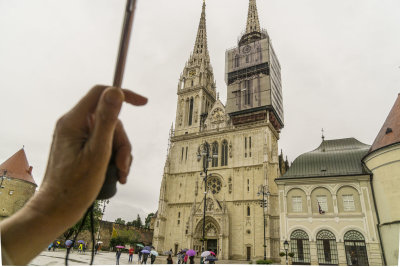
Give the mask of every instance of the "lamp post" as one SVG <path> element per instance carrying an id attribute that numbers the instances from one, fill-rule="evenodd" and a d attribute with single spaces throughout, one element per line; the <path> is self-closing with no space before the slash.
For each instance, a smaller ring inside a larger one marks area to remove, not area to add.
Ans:
<path id="1" fill-rule="evenodd" d="M 288 254 L 289 244 L 287 240 L 285 240 L 284 243 L 284 247 L 286 255 L 286 265 L 288 265 Z"/>
<path id="2" fill-rule="evenodd" d="M 263 199 L 262 202 L 263 214 L 264 232 L 264 260 L 266 260 L 266 222 L 265 213 L 265 209 L 268 205 L 268 197 L 270 194 L 269 190 L 267 185 L 260 185 L 259 190 L 257 194 L 258 196 L 261 195 L 262 195 Z M 267 196 L 267 199 L 264 197 Z"/>
<path id="3" fill-rule="evenodd" d="M 101 222 L 103 218 L 105 212 L 106 204 L 109 204 L 109 200 L 102 200 L 103 206 L 102 211 Z M 101 224 L 99 223 L 98 233 L 97 237 L 97 241 L 101 240 L 100 239 L 100 230 Z"/>
<path id="4" fill-rule="evenodd" d="M 197 159 L 199 162 L 202 158 L 203 160 L 203 170 L 200 174 L 204 173 L 204 198 L 203 219 L 203 230 L 202 235 L 203 243 L 203 247 L 202 251 L 206 250 L 205 249 L 205 225 L 206 205 L 207 184 L 208 172 L 208 166 L 209 162 L 211 162 L 213 158 L 217 158 L 219 156 L 216 154 L 212 154 L 210 150 L 211 150 L 210 145 L 206 142 L 205 142 L 200 145 L 197 155 Z"/>

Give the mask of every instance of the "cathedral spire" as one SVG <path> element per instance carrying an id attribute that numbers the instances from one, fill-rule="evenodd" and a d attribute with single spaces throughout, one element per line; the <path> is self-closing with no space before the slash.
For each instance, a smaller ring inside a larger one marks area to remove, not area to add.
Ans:
<path id="1" fill-rule="evenodd" d="M 256 0 L 249 0 L 249 5 L 247 22 L 246 29 L 246 34 L 253 32 L 260 32 L 260 26 L 258 16 L 257 8 L 256 4 Z"/>
<path id="2" fill-rule="evenodd" d="M 205 6 L 206 8 L 205 0 L 203 0 L 203 3 L 201 16 L 198 29 L 195 45 L 194 46 L 193 55 L 198 56 L 198 57 L 203 59 L 203 61 L 207 62 L 211 61 L 209 60 L 209 56 L 207 42 L 206 21 Z"/>

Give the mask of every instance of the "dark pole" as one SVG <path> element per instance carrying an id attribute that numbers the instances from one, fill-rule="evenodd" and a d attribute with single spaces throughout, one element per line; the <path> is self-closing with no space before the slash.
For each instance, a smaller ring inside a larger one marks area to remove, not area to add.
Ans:
<path id="1" fill-rule="evenodd" d="M 206 200 L 207 188 L 208 164 L 209 156 L 210 158 L 209 152 L 209 148 L 208 143 L 204 143 L 203 146 L 205 147 L 203 147 L 205 154 L 202 158 L 203 158 L 203 172 L 205 173 L 204 184 L 204 199 L 203 218 L 203 251 L 205 251 L 205 225 L 206 207 Z"/>
<path id="2" fill-rule="evenodd" d="M 264 227 L 264 260 L 266 260 L 266 233 L 265 226 L 266 228 L 265 213 L 265 194 L 264 185 L 262 190 L 263 198 L 263 211 Z"/>
<path id="3" fill-rule="evenodd" d="M 207 168 L 204 168 L 205 176 L 205 180 L 204 178 L 205 184 L 204 200 L 204 204 L 203 221 L 203 251 L 205 251 L 205 223 L 206 207 L 206 199 L 207 187 L 206 189 L 207 185 L 207 170 L 208 172 Z"/>

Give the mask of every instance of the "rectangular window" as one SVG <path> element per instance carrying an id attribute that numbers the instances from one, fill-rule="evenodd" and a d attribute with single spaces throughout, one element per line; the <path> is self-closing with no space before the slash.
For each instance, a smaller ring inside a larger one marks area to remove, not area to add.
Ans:
<path id="1" fill-rule="evenodd" d="M 249 137 L 249 157 L 251 157 L 251 150 L 252 146 L 251 137 Z"/>
<path id="2" fill-rule="evenodd" d="M 178 220 L 177 222 L 178 226 L 180 224 L 180 220 Z"/>
<path id="3" fill-rule="evenodd" d="M 354 211 L 355 209 L 355 207 L 353 195 L 343 195 L 343 203 L 344 211 Z"/>
<path id="4" fill-rule="evenodd" d="M 320 207 L 321 207 L 322 211 L 327 212 L 328 210 L 327 201 L 327 197 L 324 195 L 317 195 L 317 209 L 318 207 L 318 203 Z"/>
<path id="5" fill-rule="evenodd" d="M 187 160 L 188 152 L 188 147 L 186 147 L 186 153 L 185 160 Z"/>
<path id="6" fill-rule="evenodd" d="M 247 138 L 246 136 L 244 141 L 245 151 L 245 157 L 247 157 Z"/>
<path id="7" fill-rule="evenodd" d="M 249 187 L 249 179 L 247 179 L 247 189 L 248 193 L 250 188 Z"/>
<path id="8" fill-rule="evenodd" d="M 293 212 L 302 212 L 302 197 L 300 196 L 293 196 L 292 199 L 292 208 Z"/>
<path id="9" fill-rule="evenodd" d="M 182 147 L 181 162 L 183 159 L 184 151 L 184 147 Z"/>

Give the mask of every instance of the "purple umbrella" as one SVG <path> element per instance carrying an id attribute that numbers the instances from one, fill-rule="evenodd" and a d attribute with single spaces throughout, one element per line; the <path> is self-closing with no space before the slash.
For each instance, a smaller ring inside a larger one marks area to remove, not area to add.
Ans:
<path id="1" fill-rule="evenodd" d="M 141 253 L 148 254 L 150 254 L 150 251 L 146 250 L 141 250 Z"/>
<path id="2" fill-rule="evenodd" d="M 72 245 L 72 241 L 71 240 L 67 240 L 65 243 L 66 246 L 71 246 Z"/>
<path id="3" fill-rule="evenodd" d="M 118 246 L 115 247 L 117 248 L 126 248 L 123 246 L 118 245 Z"/>
<path id="4" fill-rule="evenodd" d="M 192 249 L 188 250 L 186 253 L 186 255 L 191 256 L 195 256 L 196 255 L 196 251 L 195 251 Z"/>
<path id="5" fill-rule="evenodd" d="M 79 240 L 78 243 L 86 243 L 82 240 Z"/>

